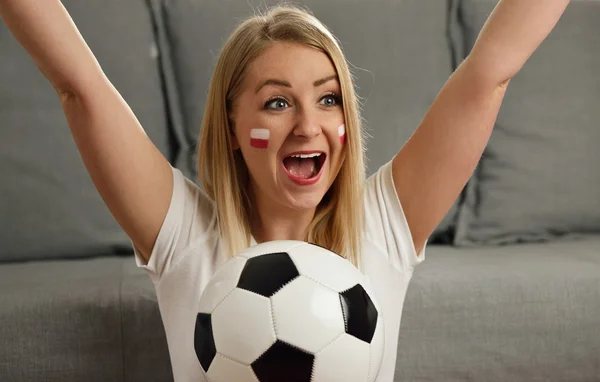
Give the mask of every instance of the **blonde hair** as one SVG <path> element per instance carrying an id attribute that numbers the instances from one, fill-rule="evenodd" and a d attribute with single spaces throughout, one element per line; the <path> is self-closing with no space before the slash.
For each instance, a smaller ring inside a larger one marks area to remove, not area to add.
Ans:
<path id="1" fill-rule="evenodd" d="M 308 228 L 308 241 L 326 248 L 351 261 L 355 266 L 359 266 L 363 227 L 363 193 L 365 170 L 363 155 L 365 138 L 359 114 L 359 104 L 354 88 L 352 75 L 338 41 L 324 25 L 307 11 L 290 5 L 279 5 L 262 14 L 252 16 L 240 24 L 224 44 L 211 79 L 200 136 L 198 156 L 199 178 L 207 193 L 216 202 L 218 226 L 226 255 L 233 256 L 249 246 L 251 234 L 250 224 L 249 173 L 240 152 L 232 149 L 230 111 L 236 96 L 240 93 L 249 64 L 274 42 L 282 41 L 298 43 L 313 47 L 327 54 L 335 67 L 341 86 L 346 132 L 344 160 L 338 175 L 317 208 L 315 215 Z"/>

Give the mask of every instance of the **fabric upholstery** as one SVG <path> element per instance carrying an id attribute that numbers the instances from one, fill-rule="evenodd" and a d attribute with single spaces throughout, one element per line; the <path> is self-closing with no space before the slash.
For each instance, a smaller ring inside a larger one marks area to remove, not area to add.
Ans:
<path id="1" fill-rule="evenodd" d="M 465 202 L 461 207 L 454 244 L 463 246 L 545 241 L 559 236 L 600 231 L 600 172 L 597 167 L 600 162 L 600 109 L 597 104 L 600 99 L 600 1 L 575 0 L 571 2 L 555 28 L 509 85 L 493 134 L 467 190 Z M 467 50 L 472 46 L 478 33 L 496 2 L 491 0 L 463 0 L 461 8 Z"/>
<path id="2" fill-rule="evenodd" d="M 8 31 L 4 23 L 0 21 L 0 85 L 0 209 L 0 261 L 12 261 L 57 258 L 87 257 L 99 253 L 118 253 L 131 251 L 129 240 L 109 212 L 89 177 L 77 150 L 56 93 L 47 80 L 36 67 L 27 53 Z M 130 106 L 157 147 L 169 160 L 173 159 L 177 146 L 170 133 L 158 62 L 158 52 L 153 33 L 154 23 L 144 1 L 138 0 L 125 2 L 114 0 L 98 2 L 82 2 L 66 0 L 64 4 L 108 77 Z"/>
<path id="3" fill-rule="evenodd" d="M 427 260 L 416 270 L 406 298 L 400 333 L 395 381 L 437 381 L 454 382 L 475 381 L 498 382 L 596 381 L 600 375 L 600 264 L 600 235 L 591 235 L 580 239 L 570 238 L 542 244 L 533 243 L 481 248 L 460 248 L 432 245 L 428 247 Z"/>
<path id="4" fill-rule="evenodd" d="M 27 263 L 3 264 L 0 268 L 0 344 L 0 380 L 25 382 L 32 381 L 67 381 L 71 382 L 108 381 L 153 381 L 162 382 L 172 380 L 172 376 L 165 336 L 152 284 L 145 274 L 136 269 L 133 256 L 122 257 L 105 257 L 94 259 L 42 261 Z"/>
<path id="5" fill-rule="evenodd" d="M 123 377 L 124 381 L 137 381 L 144 382 L 149 381 L 164 382 L 171 381 L 173 378 L 163 323 L 160 314 L 154 288 L 147 274 L 137 267 L 133 257 L 125 257 L 122 264 L 120 304 L 122 308 L 122 332 L 123 340 L 122 349 L 124 356 L 124 370 Z"/>
<path id="6" fill-rule="evenodd" d="M 395 381 L 534 381 L 593 381 L 600 375 L 600 329 L 597 324 L 600 313 L 600 234 L 579 239 L 565 239 L 548 243 L 482 248 L 459 248 L 437 245 L 428 246 L 428 259 L 416 269 L 407 293 L 399 338 Z M 34 381 L 172 381 L 165 335 L 152 285 L 146 274 L 136 267 L 132 255 L 120 258 L 42 261 L 20 264 L 5 264 L 0 267 L 0 344 L 0 380 L 25 382 Z"/>

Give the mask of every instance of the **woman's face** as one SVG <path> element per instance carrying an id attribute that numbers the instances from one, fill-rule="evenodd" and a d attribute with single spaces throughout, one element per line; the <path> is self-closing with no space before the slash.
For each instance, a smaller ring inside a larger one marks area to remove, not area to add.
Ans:
<path id="1" fill-rule="evenodd" d="M 233 144 L 235 149 L 240 149 L 249 170 L 254 195 L 264 201 L 268 201 L 289 209 L 302 210 L 316 207 L 332 184 L 341 166 L 345 136 L 344 119 L 340 85 L 333 65 L 326 54 L 308 46 L 292 43 L 275 42 L 250 64 L 241 93 L 235 100 L 232 115 L 234 129 Z"/>

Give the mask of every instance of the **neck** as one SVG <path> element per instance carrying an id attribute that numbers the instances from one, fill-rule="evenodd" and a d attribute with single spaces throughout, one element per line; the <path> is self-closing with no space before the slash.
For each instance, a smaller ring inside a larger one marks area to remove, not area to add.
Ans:
<path id="1" fill-rule="evenodd" d="M 278 240 L 293 240 L 306 241 L 308 238 L 308 228 L 314 216 L 316 209 L 314 208 L 303 210 L 289 209 L 274 203 L 270 200 L 262 200 L 253 195 L 253 208 L 251 214 L 251 231 L 254 238 L 257 243 Z"/>

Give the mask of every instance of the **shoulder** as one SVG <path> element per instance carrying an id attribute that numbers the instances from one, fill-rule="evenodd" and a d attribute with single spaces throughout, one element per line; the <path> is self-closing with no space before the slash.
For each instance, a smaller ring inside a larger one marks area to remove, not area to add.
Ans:
<path id="1" fill-rule="evenodd" d="M 199 257 L 203 258 L 197 261 L 213 261 L 214 254 L 209 253 L 215 248 L 214 239 L 218 232 L 217 227 L 217 220 L 215 204 L 202 189 L 191 180 L 183 175 L 179 169 L 173 167 L 173 191 L 169 207 L 153 247 L 149 262 L 145 263 L 136 253 L 137 265 L 148 270 L 155 282 L 174 269 L 183 261 L 190 261 L 189 252 L 200 253 Z M 202 250 L 191 250 L 202 246 Z"/>
<path id="2" fill-rule="evenodd" d="M 394 185 L 394 181 L 392 175 L 392 162 L 390 161 L 384 164 L 366 179 L 364 190 L 364 197 L 365 213 L 373 212 L 372 207 L 380 206 L 380 205 L 392 202 L 397 197 Z"/>
<path id="3" fill-rule="evenodd" d="M 201 226 L 191 227 L 197 231 L 204 232 L 211 228 L 215 228 L 216 222 L 216 204 L 199 185 L 183 174 L 179 169 L 173 168 L 174 184 L 173 200 L 171 202 L 171 207 L 178 210 L 176 215 L 182 218 L 185 222 L 199 224 Z"/>
<path id="4" fill-rule="evenodd" d="M 392 173 L 392 160 L 379 167 L 377 171 L 367 178 L 364 193 L 364 213 L 365 219 L 364 238 L 381 250 L 392 264 L 392 265 L 401 270 L 410 270 L 424 259 L 424 248 L 420 254 L 416 253 L 409 226 L 401 204 L 397 194 Z"/>

